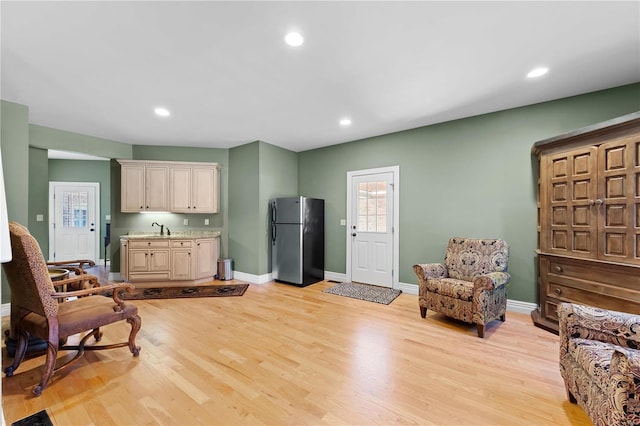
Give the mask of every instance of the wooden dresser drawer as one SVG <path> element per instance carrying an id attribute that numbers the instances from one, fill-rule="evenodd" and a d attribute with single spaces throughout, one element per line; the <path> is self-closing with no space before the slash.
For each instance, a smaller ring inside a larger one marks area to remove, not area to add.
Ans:
<path id="1" fill-rule="evenodd" d="M 136 248 L 165 248 L 169 247 L 169 239 L 163 239 L 143 240 L 129 239 L 129 249 Z"/>
<path id="2" fill-rule="evenodd" d="M 171 240 L 171 247 L 174 248 L 189 248 L 193 247 L 193 240 Z"/>
<path id="3" fill-rule="evenodd" d="M 556 308 L 560 302 L 569 302 L 599 307 L 614 310 L 640 314 L 640 275 L 637 268 L 624 265 L 618 265 L 604 264 L 578 259 L 549 256 L 544 256 L 539 264 L 541 281 L 544 294 L 544 311 L 547 318 L 557 320 Z M 630 273 L 629 268 L 634 268 L 636 273 Z"/>

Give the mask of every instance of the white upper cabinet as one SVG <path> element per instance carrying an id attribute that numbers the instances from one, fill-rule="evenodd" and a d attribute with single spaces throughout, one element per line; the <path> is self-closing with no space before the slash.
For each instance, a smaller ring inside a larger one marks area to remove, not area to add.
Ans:
<path id="1" fill-rule="evenodd" d="M 168 207 L 168 185 L 169 169 L 167 165 L 152 163 L 128 162 L 119 161 L 122 165 L 121 174 L 121 212 L 167 211 Z"/>
<path id="2" fill-rule="evenodd" d="M 216 163 L 162 162 L 151 162 L 136 160 L 118 160 L 122 166 L 121 177 L 121 212 L 159 211 L 181 213 L 219 213 L 220 173 L 220 166 Z"/>
<path id="3" fill-rule="evenodd" d="M 210 164 L 194 165 L 181 165 L 175 164 L 170 167 L 170 194 L 169 209 L 171 212 L 188 213 L 217 213 L 219 210 L 219 168 L 215 165 Z"/>

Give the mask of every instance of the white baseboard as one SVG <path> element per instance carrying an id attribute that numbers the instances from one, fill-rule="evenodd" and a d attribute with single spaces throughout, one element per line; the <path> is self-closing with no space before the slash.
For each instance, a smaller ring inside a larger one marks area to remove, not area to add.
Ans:
<path id="1" fill-rule="evenodd" d="M 535 303 L 520 301 L 508 299 L 507 302 L 507 311 L 522 313 L 530 314 L 530 313 L 539 306 Z"/>
<path id="2" fill-rule="evenodd" d="M 246 281 L 253 284 L 264 284 L 268 282 L 272 281 L 272 275 L 271 273 L 259 275 L 250 274 L 238 271 L 233 271 L 234 278 L 239 280 Z"/>
<path id="3" fill-rule="evenodd" d="M 332 281 L 343 282 L 347 281 L 347 277 L 346 274 L 341 273 L 337 273 L 329 271 L 325 271 L 324 274 L 324 279 Z"/>
<path id="4" fill-rule="evenodd" d="M 4 317 L 6 316 L 10 316 L 11 311 L 11 307 L 10 303 L 5 303 L 0 306 L 0 316 Z"/>
<path id="5" fill-rule="evenodd" d="M 108 277 L 109 282 L 120 282 L 124 280 L 121 277 L 120 272 L 109 272 Z"/>

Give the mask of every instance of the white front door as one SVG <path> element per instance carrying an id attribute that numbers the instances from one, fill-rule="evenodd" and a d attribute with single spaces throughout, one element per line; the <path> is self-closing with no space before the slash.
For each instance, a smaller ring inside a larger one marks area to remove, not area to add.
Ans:
<path id="1" fill-rule="evenodd" d="M 365 174 L 358 174 L 351 177 L 351 212 L 349 234 L 351 241 L 351 281 L 393 288 L 394 230 L 394 172 L 385 172 Z"/>
<path id="2" fill-rule="evenodd" d="M 99 214 L 99 183 L 63 182 L 50 182 L 50 261 L 59 261 L 88 259 L 99 262 L 99 237 L 100 233 Z"/>

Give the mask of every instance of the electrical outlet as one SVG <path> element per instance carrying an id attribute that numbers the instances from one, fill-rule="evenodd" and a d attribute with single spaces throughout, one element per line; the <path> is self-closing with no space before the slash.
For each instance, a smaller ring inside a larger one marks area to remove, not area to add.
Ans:
<path id="1" fill-rule="evenodd" d="M 189 219 L 183 219 L 183 225 L 188 226 L 189 222 Z"/>
<path id="2" fill-rule="evenodd" d="M 346 219 L 340 219 L 340 225 L 342 226 L 346 226 Z"/>
<path id="3" fill-rule="evenodd" d="M 111 215 L 105 215 L 105 220 L 111 220 Z"/>
<path id="4" fill-rule="evenodd" d="M 36 217 L 36 221 L 41 222 L 44 220 L 44 216 L 41 214 L 37 214 Z"/>
<path id="5" fill-rule="evenodd" d="M 204 220 L 204 225 L 209 225 L 209 219 L 207 218 L 205 219 Z"/>

